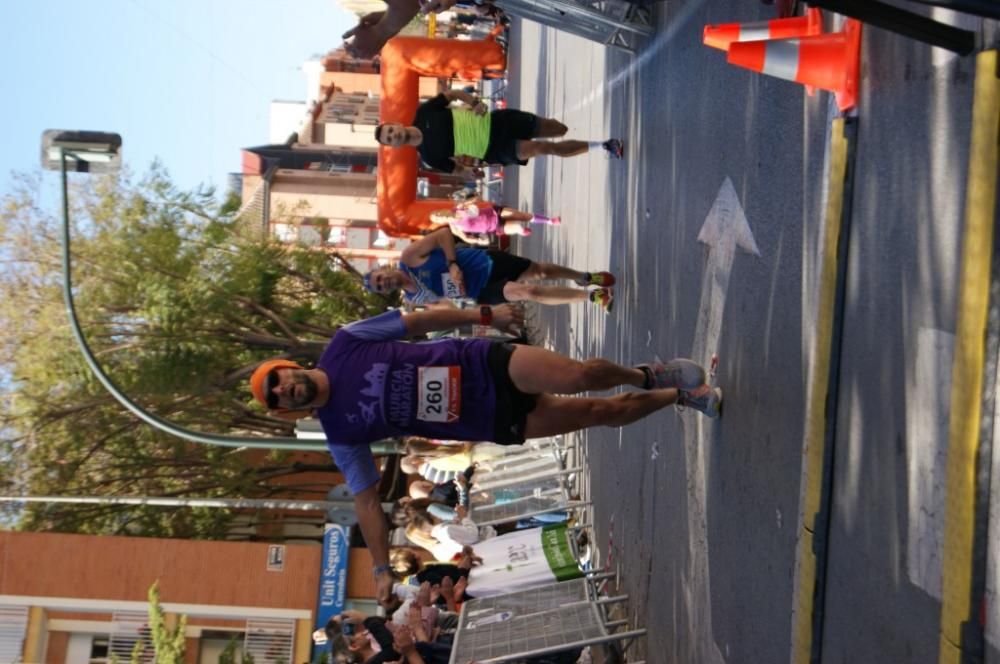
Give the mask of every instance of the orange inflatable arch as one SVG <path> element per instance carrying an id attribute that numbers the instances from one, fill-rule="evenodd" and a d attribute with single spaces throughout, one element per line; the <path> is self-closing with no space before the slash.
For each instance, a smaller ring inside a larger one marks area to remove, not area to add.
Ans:
<path id="1" fill-rule="evenodd" d="M 485 71 L 505 71 L 506 58 L 502 48 L 492 39 L 474 41 L 407 37 L 397 37 L 388 41 L 381 51 L 381 71 L 382 93 L 380 105 L 380 121 L 407 124 L 412 123 L 419 101 L 418 82 L 419 76 L 460 78 L 466 80 L 482 79 Z M 418 156 L 414 147 L 393 148 L 380 146 L 378 156 L 377 195 L 378 223 L 383 231 L 392 236 L 409 236 L 418 234 L 433 225 L 428 217 L 432 211 L 451 208 L 455 203 L 450 199 L 416 199 Z"/>

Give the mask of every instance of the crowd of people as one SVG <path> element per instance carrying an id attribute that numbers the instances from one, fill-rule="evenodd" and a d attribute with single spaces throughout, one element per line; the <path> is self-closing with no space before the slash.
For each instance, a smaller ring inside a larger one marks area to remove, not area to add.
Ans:
<path id="1" fill-rule="evenodd" d="M 388 561 L 394 581 L 388 594 L 378 599 L 385 616 L 368 616 L 356 611 L 345 611 L 314 634 L 314 641 L 328 643 L 334 660 L 342 664 L 365 664 L 405 660 L 410 664 L 443 664 L 449 660 L 461 604 L 468 599 L 490 596 L 519 587 L 516 576 L 490 571 L 497 561 L 484 560 L 476 548 L 486 541 L 502 541 L 506 533 L 568 520 L 565 511 L 543 515 L 540 522 L 530 519 L 500 527 L 478 527 L 470 518 L 469 511 L 477 502 L 505 500 L 494 492 L 474 492 L 470 489 L 477 473 L 490 473 L 490 463 L 500 460 L 506 452 L 503 447 L 484 442 L 476 445 L 455 444 L 414 437 L 407 438 L 401 467 L 410 475 L 407 495 L 395 502 L 392 523 L 404 531 L 408 545 L 390 548 Z M 529 587 L 538 584 L 528 577 L 522 583 Z"/>

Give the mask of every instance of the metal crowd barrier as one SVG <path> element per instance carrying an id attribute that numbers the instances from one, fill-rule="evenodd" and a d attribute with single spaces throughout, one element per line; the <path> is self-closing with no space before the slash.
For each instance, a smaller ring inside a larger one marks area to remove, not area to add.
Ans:
<path id="1" fill-rule="evenodd" d="M 488 462 L 490 470 L 476 472 L 470 499 L 470 518 L 479 525 L 494 525 L 512 522 L 555 512 L 576 510 L 590 505 L 589 501 L 573 500 L 570 481 L 582 471 L 579 467 L 567 468 L 564 461 L 566 452 L 561 437 L 527 442 L 527 448 L 509 448 L 518 451 Z"/>
<path id="2" fill-rule="evenodd" d="M 558 653 L 604 643 L 620 642 L 623 654 L 636 638 L 647 634 L 645 629 L 628 629 L 628 620 L 611 620 L 607 612 L 609 606 L 627 600 L 629 596 L 600 597 L 601 586 L 612 574 L 601 574 L 492 597 L 469 600 L 463 604 L 452 648 L 449 664 L 488 664 Z"/>

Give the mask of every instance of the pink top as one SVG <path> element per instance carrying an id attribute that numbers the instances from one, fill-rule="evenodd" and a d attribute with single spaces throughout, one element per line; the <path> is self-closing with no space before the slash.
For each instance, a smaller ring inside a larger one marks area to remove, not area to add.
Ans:
<path id="1" fill-rule="evenodd" d="M 468 233 L 496 233 L 500 220 L 495 208 L 491 206 L 481 208 L 473 203 L 463 203 L 455 206 L 456 215 L 453 224 L 462 231 Z"/>

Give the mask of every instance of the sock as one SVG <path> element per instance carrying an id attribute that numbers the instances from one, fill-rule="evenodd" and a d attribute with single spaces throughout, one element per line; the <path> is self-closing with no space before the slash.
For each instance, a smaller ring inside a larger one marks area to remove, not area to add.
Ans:
<path id="1" fill-rule="evenodd" d="M 553 222 L 552 218 L 536 214 L 533 214 L 532 218 L 530 223 L 537 224 L 552 224 Z"/>
<path id="2" fill-rule="evenodd" d="M 581 277 L 575 280 L 578 285 L 585 286 L 590 284 L 591 274 L 590 272 L 583 272 Z"/>
<path id="3" fill-rule="evenodd" d="M 605 149 L 604 146 L 605 141 L 588 141 L 588 151 L 601 151 Z"/>

